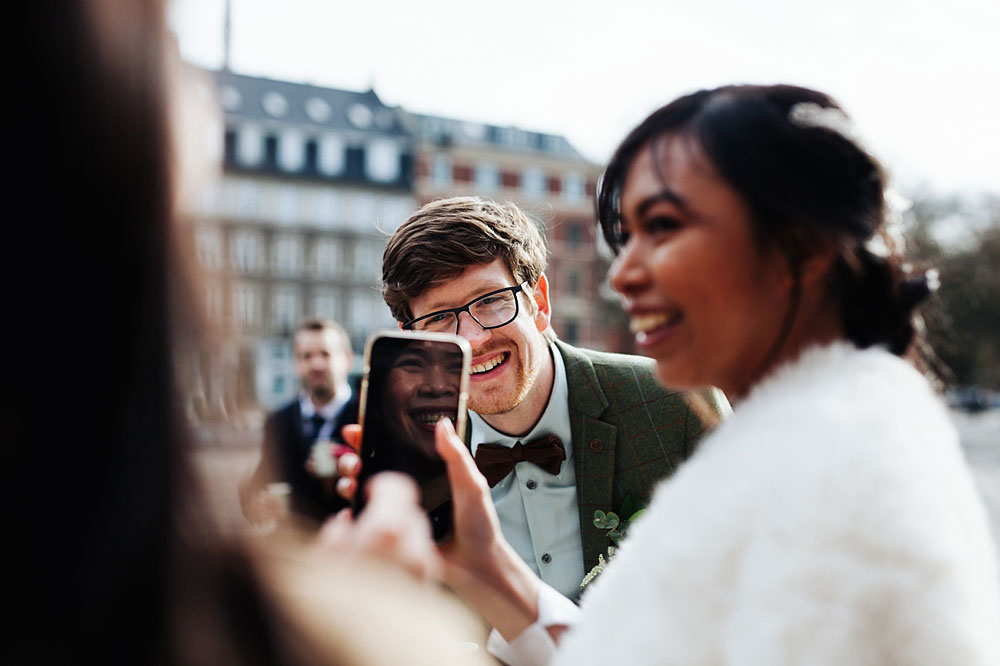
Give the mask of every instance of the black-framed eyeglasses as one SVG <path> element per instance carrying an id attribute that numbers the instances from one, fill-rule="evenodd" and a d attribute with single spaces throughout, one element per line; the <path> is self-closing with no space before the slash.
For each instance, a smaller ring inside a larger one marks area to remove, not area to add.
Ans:
<path id="1" fill-rule="evenodd" d="M 404 323 L 402 329 L 426 332 L 458 332 L 460 323 L 459 316 L 462 312 L 466 312 L 484 329 L 494 329 L 507 325 L 515 319 L 519 312 L 519 300 L 516 295 L 527 287 L 529 282 L 525 281 L 518 285 L 495 290 L 477 298 L 461 307 L 435 311 Z"/>

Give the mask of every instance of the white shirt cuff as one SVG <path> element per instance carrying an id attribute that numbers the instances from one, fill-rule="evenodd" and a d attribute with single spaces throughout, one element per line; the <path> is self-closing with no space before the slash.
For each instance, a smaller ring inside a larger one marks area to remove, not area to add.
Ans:
<path id="1" fill-rule="evenodd" d="M 495 628 L 491 630 L 487 643 L 487 652 L 510 666 L 547 666 L 552 660 L 556 651 L 556 645 L 547 631 L 547 627 L 560 625 L 573 626 L 579 619 L 581 611 L 574 603 L 547 584 L 541 581 L 538 598 L 538 617 L 534 623 L 508 643 Z"/>

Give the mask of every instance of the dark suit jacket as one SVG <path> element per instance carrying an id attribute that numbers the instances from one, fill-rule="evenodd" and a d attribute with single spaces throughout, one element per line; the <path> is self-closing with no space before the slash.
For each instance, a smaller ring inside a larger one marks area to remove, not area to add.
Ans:
<path id="1" fill-rule="evenodd" d="M 299 399 L 297 398 L 268 417 L 265 425 L 261 460 L 252 476 L 241 488 L 240 497 L 245 515 L 251 499 L 269 483 L 282 481 L 290 484 L 292 489 L 290 501 L 291 510 L 298 515 L 320 522 L 350 504 L 334 492 L 329 494 L 321 481 L 306 470 L 305 466 L 313 441 L 303 436 L 303 423 Z M 358 392 L 354 391 L 351 400 L 346 403 L 336 420 L 332 438 L 339 442 L 342 426 L 358 422 Z"/>
<path id="2" fill-rule="evenodd" d="M 670 475 L 693 451 L 706 426 L 689 405 L 685 393 L 667 390 L 655 379 L 655 362 L 645 357 L 598 352 L 574 347 L 557 340 L 555 346 L 562 355 L 567 375 L 568 401 L 574 457 L 585 573 L 598 564 L 598 555 L 606 554 L 610 542 L 605 531 L 593 526 L 595 510 L 619 512 L 626 495 L 632 495 L 645 506 L 658 481 Z M 718 416 L 728 411 L 728 406 L 719 392 L 707 392 L 704 396 Z"/>

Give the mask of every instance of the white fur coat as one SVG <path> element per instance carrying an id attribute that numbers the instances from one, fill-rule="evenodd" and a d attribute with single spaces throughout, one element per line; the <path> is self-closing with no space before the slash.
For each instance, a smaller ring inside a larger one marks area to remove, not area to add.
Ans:
<path id="1" fill-rule="evenodd" d="M 996 555 L 985 514 L 945 408 L 912 366 L 880 349 L 862 350 L 840 343 L 810 351 L 761 382 L 674 476 L 659 487 L 650 506 L 608 568 L 583 596 L 584 620 L 565 638 L 555 662 L 561 665 L 673 664 L 682 665 L 932 665 L 1000 666 L 1000 591 Z"/>

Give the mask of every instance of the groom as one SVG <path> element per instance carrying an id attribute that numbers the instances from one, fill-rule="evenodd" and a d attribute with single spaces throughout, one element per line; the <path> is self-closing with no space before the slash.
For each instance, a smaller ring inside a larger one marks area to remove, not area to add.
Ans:
<path id="1" fill-rule="evenodd" d="M 550 325 L 551 309 L 544 242 L 537 227 L 513 203 L 500 204 L 476 197 L 462 197 L 430 202 L 407 219 L 391 237 L 383 254 L 382 296 L 403 329 L 456 333 L 467 339 L 472 349 L 467 442 L 490 486 L 505 538 L 543 580 L 568 597 L 578 598 L 580 582 L 609 544 L 606 533 L 594 526 L 594 511 L 619 511 L 627 496 L 645 505 L 657 481 L 673 472 L 690 453 L 706 425 L 687 404 L 685 395 L 664 389 L 654 378 L 654 363 L 646 358 L 579 349 L 558 340 Z M 702 396 L 716 415 L 728 412 L 728 404 L 718 391 Z"/>

